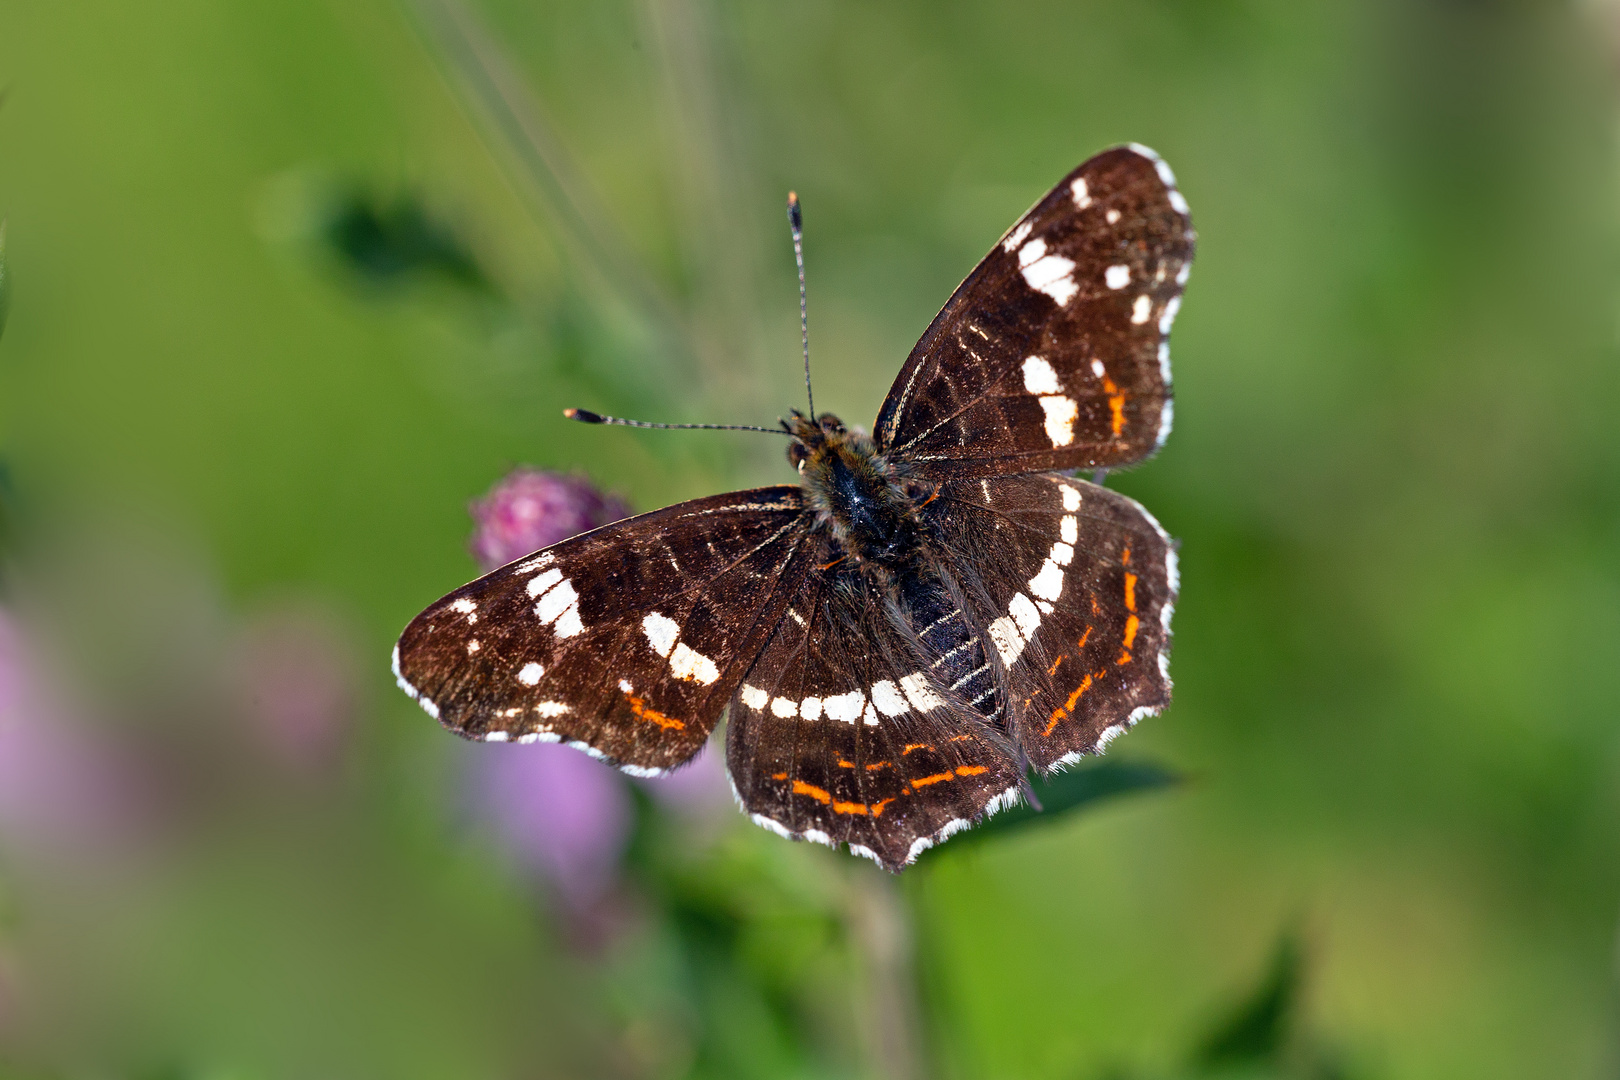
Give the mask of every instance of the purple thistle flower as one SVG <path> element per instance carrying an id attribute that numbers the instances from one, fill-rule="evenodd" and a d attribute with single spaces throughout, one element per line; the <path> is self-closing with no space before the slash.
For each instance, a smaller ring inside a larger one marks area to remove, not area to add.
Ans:
<path id="1" fill-rule="evenodd" d="M 618 862 L 628 840 L 633 816 L 629 794 L 616 771 L 576 750 L 556 744 L 492 746 L 479 756 L 478 792 L 481 808 L 510 852 L 526 867 L 546 877 L 574 913 L 585 912 L 609 891 L 616 877 Z"/>
<path id="2" fill-rule="evenodd" d="M 632 824 L 634 810 L 623 778 L 614 770 L 573 749 L 554 744 L 480 747 L 476 778 L 479 809 L 520 864 L 546 877 L 575 916 L 587 914 L 612 888 Z M 585 478 L 519 467 L 469 507 L 476 525 L 469 547 L 485 572 L 577 534 L 625 517 L 630 510 L 623 500 L 601 492 Z"/>
<path id="3" fill-rule="evenodd" d="M 584 477 L 562 475 L 520 466 L 495 485 L 483 499 L 475 501 L 469 509 L 477 525 L 469 545 L 472 555 L 485 572 L 560 541 L 627 516 L 630 510 L 623 499 L 602 493 Z"/>

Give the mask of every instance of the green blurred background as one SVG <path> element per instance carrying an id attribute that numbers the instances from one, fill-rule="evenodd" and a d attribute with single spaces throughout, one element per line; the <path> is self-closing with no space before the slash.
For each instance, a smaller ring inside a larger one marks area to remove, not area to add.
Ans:
<path id="1" fill-rule="evenodd" d="M 9 604 L 49 649 L 59 693 L 143 764 L 154 824 L 73 861 L 41 842 L 0 862 L 0 1071 L 21 1076 L 279 1077 L 804 1076 L 1100 1077 L 1180 1075 L 1291 940 L 1302 955 L 1287 1054 L 1227 1069 L 1383 1077 L 1599 1077 L 1620 1073 L 1615 981 L 1620 889 L 1620 383 L 1616 362 L 1616 11 L 1609 6 L 1478 0 L 911 3 L 483 0 L 469 8 L 385 0 L 30 4 L 0 1 L 0 204 L 14 293 L 0 356 L 0 440 L 17 534 Z M 735 823 L 666 877 L 707 903 L 732 974 L 693 992 L 675 901 L 645 886 L 613 940 L 582 947 L 460 806 L 471 754 L 392 688 L 387 649 L 412 614 L 471 575 L 466 506 L 516 463 L 580 470 L 641 508 L 789 475 L 777 442 L 730 434 L 636 433 L 565 425 L 567 404 L 673 421 L 767 422 L 800 401 L 795 282 L 781 205 L 789 187 L 804 199 L 818 404 L 866 423 L 914 339 L 962 276 L 1017 215 L 1082 158 L 1123 140 L 1151 144 L 1174 166 L 1199 231 L 1199 251 L 1174 340 L 1178 427 L 1157 460 L 1109 482 L 1147 504 L 1183 544 L 1173 708 L 1114 745 L 1111 756 L 1167 764 L 1189 781 L 1026 834 L 940 854 L 892 884 L 867 865 Z M 261 775 L 215 694 L 241 628 L 288 610 L 325 629 L 353 721 L 334 771 Z M 920 1048 L 895 1055 L 870 1030 L 890 992 L 861 935 L 867 900 L 915 943 Z"/>

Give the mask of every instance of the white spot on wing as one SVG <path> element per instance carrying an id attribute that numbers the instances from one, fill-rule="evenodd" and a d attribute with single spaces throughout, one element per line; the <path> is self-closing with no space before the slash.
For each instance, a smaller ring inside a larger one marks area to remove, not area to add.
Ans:
<path id="1" fill-rule="evenodd" d="M 1104 278 L 1106 286 L 1112 290 L 1122 289 L 1131 281 L 1131 275 L 1129 267 L 1123 264 L 1117 264 L 1108 267 L 1105 271 Z"/>
<path id="2" fill-rule="evenodd" d="M 857 689 L 844 694 L 826 697 L 823 702 L 824 711 L 830 719 L 852 723 L 860 716 L 865 704 L 864 694 Z"/>
<path id="3" fill-rule="evenodd" d="M 988 632 L 1005 666 L 1010 667 L 1024 649 L 1026 642 L 1019 633 L 1016 624 L 1011 618 L 1004 616 L 993 621 L 988 628 Z"/>
<path id="4" fill-rule="evenodd" d="M 1111 225 L 1117 224 L 1121 217 L 1121 212 L 1117 209 L 1110 208 L 1105 215 L 1107 223 Z"/>
<path id="5" fill-rule="evenodd" d="M 771 713 L 780 718 L 791 718 L 797 715 L 798 709 L 798 703 L 783 697 L 775 697 L 771 703 Z"/>
<path id="6" fill-rule="evenodd" d="M 1045 413 L 1045 431 L 1053 446 L 1058 447 L 1070 445 L 1074 442 L 1073 426 L 1078 413 L 1078 406 L 1075 400 L 1065 396 L 1049 395 L 1038 399 Z"/>
<path id="7" fill-rule="evenodd" d="M 1048 559 L 1059 566 L 1067 566 L 1073 561 L 1074 549 L 1070 543 L 1060 541 L 1053 544 Z M 1073 521 L 1073 518 L 1065 518 L 1064 521 Z"/>
<path id="8" fill-rule="evenodd" d="M 927 712 L 947 704 L 929 685 L 926 676 L 921 672 L 917 672 L 900 679 L 900 688 L 911 705 L 920 712 Z"/>
<path id="9" fill-rule="evenodd" d="M 1040 614 L 1028 597 L 1021 593 L 1016 593 L 1009 603 L 1009 613 L 1015 621 L 1022 636 L 1027 640 L 1032 640 L 1041 620 Z"/>
<path id="10" fill-rule="evenodd" d="M 750 819 L 756 824 L 786 839 L 792 840 L 796 837 L 788 828 L 773 820 L 763 815 L 755 813 L 750 815 Z"/>
<path id="11" fill-rule="evenodd" d="M 1187 202 L 1177 188 L 1171 187 L 1168 193 L 1169 200 L 1172 206 L 1176 211 L 1184 216 L 1189 214 L 1190 208 Z"/>
<path id="12" fill-rule="evenodd" d="M 744 684 L 741 689 L 740 696 L 742 703 L 751 709 L 758 711 L 763 709 L 771 696 L 764 690 L 748 684 Z"/>
<path id="13" fill-rule="evenodd" d="M 1021 787 L 1015 784 L 1005 790 L 990 801 L 983 812 L 987 818 L 1005 809 L 1009 809 L 1019 804 L 1022 798 Z"/>
<path id="14" fill-rule="evenodd" d="M 1106 369 L 1100 360 L 1094 359 L 1091 363 L 1091 370 L 1095 377 L 1102 380 L 1106 375 Z"/>
<path id="15" fill-rule="evenodd" d="M 529 573 L 539 570 L 554 561 L 555 556 L 549 552 L 544 552 L 522 563 L 515 568 L 515 573 Z"/>
<path id="16" fill-rule="evenodd" d="M 870 848 L 856 843 L 848 843 L 848 851 L 853 855 L 861 856 L 869 859 L 881 866 L 884 865 L 882 860 L 877 853 Z"/>
<path id="17" fill-rule="evenodd" d="M 1028 583 L 1031 593 L 1044 600 L 1055 601 L 1061 597 L 1063 585 L 1063 571 L 1051 558 L 1043 562 L 1041 570 Z"/>
<path id="18" fill-rule="evenodd" d="M 892 681 L 884 680 L 876 683 L 871 687 L 871 696 L 876 709 L 886 716 L 896 716 L 909 711 L 910 705 Z"/>
<path id="19" fill-rule="evenodd" d="M 558 620 L 554 628 L 557 637 L 562 638 L 572 637 L 582 632 L 583 628 L 576 604 L 566 609 Z"/>
<path id="20" fill-rule="evenodd" d="M 643 620 L 644 631 L 653 650 L 663 657 L 668 658 L 679 634 L 679 625 L 660 613 L 655 612 L 646 616 Z"/>
<path id="21" fill-rule="evenodd" d="M 1167 303 L 1159 322 L 1160 334 L 1168 335 L 1179 309 L 1181 301 L 1180 296 L 1171 298 Z"/>
<path id="22" fill-rule="evenodd" d="M 958 818 L 950 821 L 932 836 L 922 837 L 913 842 L 909 850 L 906 862 L 911 863 L 924 851 L 946 840 L 951 836 L 970 827 L 972 823 L 971 820 Z"/>
<path id="23" fill-rule="evenodd" d="M 1023 276 L 1030 287 L 1049 296 L 1061 306 L 1066 305 L 1079 290 L 1071 275 L 1076 263 L 1060 255 L 1047 254 L 1047 244 L 1037 237 L 1022 246 L 1018 255 Z"/>
<path id="24" fill-rule="evenodd" d="M 618 687 L 620 691 L 626 694 L 630 694 L 634 692 L 633 684 L 625 679 L 618 680 Z"/>
<path id="25" fill-rule="evenodd" d="M 550 623 L 557 619 L 565 610 L 577 600 L 577 594 L 570 581 L 564 580 L 544 594 L 536 604 L 535 613 L 542 623 Z"/>
<path id="26" fill-rule="evenodd" d="M 527 591 L 530 597 L 537 597 L 555 585 L 563 579 L 563 575 L 560 569 L 553 568 L 531 579 L 527 586 Z"/>
<path id="27" fill-rule="evenodd" d="M 671 672 L 678 679 L 697 682 L 703 685 L 710 685 L 720 677 L 717 667 L 710 658 L 691 649 L 683 643 L 679 643 L 675 647 L 670 659 Z"/>
<path id="28" fill-rule="evenodd" d="M 1083 210 L 1090 206 L 1092 201 L 1086 180 L 1082 177 L 1075 180 L 1071 185 L 1073 199 L 1077 208 Z"/>
<path id="29" fill-rule="evenodd" d="M 822 716 L 823 701 L 818 697 L 806 697 L 799 705 L 799 716 L 808 721 L 818 720 Z"/>
<path id="30" fill-rule="evenodd" d="M 1030 222 L 1022 222 L 1007 237 L 1003 244 L 1004 251 L 1010 254 L 1028 237 L 1032 229 Z"/>
<path id="31" fill-rule="evenodd" d="M 531 687 L 537 685 L 544 673 L 544 669 L 542 665 L 536 662 L 529 662 L 522 667 L 517 676 L 517 680 L 524 685 Z"/>
<path id="32" fill-rule="evenodd" d="M 491 743 L 502 743 L 507 742 L 510 738 L 510 734 L 505 731 L 489 731 L 483 737 L 483 741 Z"/>
<path id="33" fill-rule="evenodd" d="M 451 609 L 462 614 L 469 614 L 475 611 L 477 606 L 475 602 L 467 598 L 459 598 L 450 605 Z"/>
<path id="34" fill-rule="evenodd" d="M 1060 536 L 1065 544 L 1074 544 L 1077 539 L 1077 518 L 1071 515 L 1066 515 L 1060 522 Z"/>
<path id="35" fill-rule="evenodd" d="M 1151 316 L 1152 300 L 1151 296 L 1145 293 L 1137 296 L 1132 309 L 1131 320 L 1133 324 L 1140 325 L 1146 323 Z"/>
<path id="36" fill-rule="evenodd" d="M 534 708 L 536 713 L 545 718 L 555 718 L 566 714 L 571 711 L 571 706 L 557 701 L 544 701 L 537 704 Z"/>
<path id="37" fill-rule="evenodd" d="M 1158 350 L 1158 358 L 1161 374 L 1161 378 L 1165 385 L 1170 385 L 1172 380 L 1169 345 L 1167 341 L 1161 341 Z"/>
<path id="38" fill-rule="evenodd" d="M 1063 509 L 1071 513 L 1077 511 L 1081 504 L 1081 495 L 1077 489 L 1067 484 L 1061 484 Z"/>
<path id="39" fill-rule="evenodd" d="M 1162 447 L 1170 434 L 1173 420 L 1173 400 L 1166 399 L 1162 406 L 1159 430 L 1156 437 L 1155 448 Z"/>
<path id="40" fill-rule="evenodd" d="M 1063 389 L 1051 364 L 1039 356 L 1031 356 L 1025 360 L 1022 366 L 1026 391 L 1035 394 L 1060 394 Z"/>

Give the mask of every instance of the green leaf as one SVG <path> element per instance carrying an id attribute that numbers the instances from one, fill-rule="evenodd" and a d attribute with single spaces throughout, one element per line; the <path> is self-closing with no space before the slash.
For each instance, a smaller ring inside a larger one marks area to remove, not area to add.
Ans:
<path id="1" fill-rule="evenodd" d="M 1241 1064 L 1276 1061 L 1287 1044 L 1302 972 L 1301 948 L 1294 934 L 1282 937 L 1268 973 L 1254 993 L 1211 1033 L 1196 1056 L 1196 1063 L 1207 1069 Z"/>

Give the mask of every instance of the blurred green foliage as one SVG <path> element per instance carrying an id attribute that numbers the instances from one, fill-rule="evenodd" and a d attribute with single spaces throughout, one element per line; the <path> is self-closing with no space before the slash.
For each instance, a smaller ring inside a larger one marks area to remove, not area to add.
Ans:
<path id="1" fill-rule="evenodd" d="M 5 242 L 6 224 L 5 220 L 0 220 L 0 336 L 3 334 L 9 311 L 12 288 L 11 276 L 8 271 L 5 256 Z"/>
<path id="2" fill-rule="evenodd" d="M 117 720 L 140 686 L 141 720 L 123 725 L 138 757 L 213 744 L 212 647 L 261 604 L 294 593 L 346 614 L 369 666 L 349 757 L 326 781 L 269 780 L 199 757 L 185 773 L 214 783 L 145 862 L 5 885 L 17 913 L 0 944 L 0 1056 L 17 1075 L 358 1076 L 949 1076 L 1326 1075 L 1341 1054 L 1377 1077 L 1597 1077 L 1616 1068 L 1614 937 L 1620 898 L 1620 455 L 1615 301 L 1613 16 L 1607 4 L 1156 0 L 1127 4 L 484 0 L 477 7 L 574 173 L 531 195 L 533 164 L 476 111 L 422 9 L 381 1 L 91 3 L 0 6 L 0 206 L 9 220 L 5 275 L 25 275 L 0 351 L 0 443 L 28 511 L 37 607 L 77 588 L 87 597 L 61 648 L 85 713 Z M 1109 761 L 1155 762 L 1198 781 L 980 844 L 950 844 L 899 880 L 740 823 L 705 846 L 677 828 L 633 857 L 630 929 L 595 951 L 580 946 L 463 810 L 461 787 L 473 756 L 391 688 L 388 644 L 419 607 L 469 577 L 466 504 L 516 461 L 589 473 L 642 508 L 789 474 L 777 446 L 742 435 L 638 433 L 564 425 L 568 404 L 667 420 L 764 421 L 798 402 L 796 283 L 780 205 L 789 187 L 804 199 L 818 402 L 863 423 L 936 307 L 1014 217 L 1084 156 L 1127 139 L 1154 145 L 1176 169 L 1201 237 L 1174 343 L 1178 427 L 1158 460 L 1109 482 L 1142 500 L 1184 544 L 1171 710 L 1113 745 Z M 346 225 L 329 233 L 360 267 L 439 266 L 377 305 L 264 225 L 279 179 L 303 168 L 359 180 Z M 1303 910 L 1310 976 L 1274 975 L 1242 1009 L 1254 964 Z M 922 1061 L 883 1039 L 913 969 Z M 911 920 L 911 959 L 872 960 L 896 940 L 873 929 L 896 910 Z"/>

